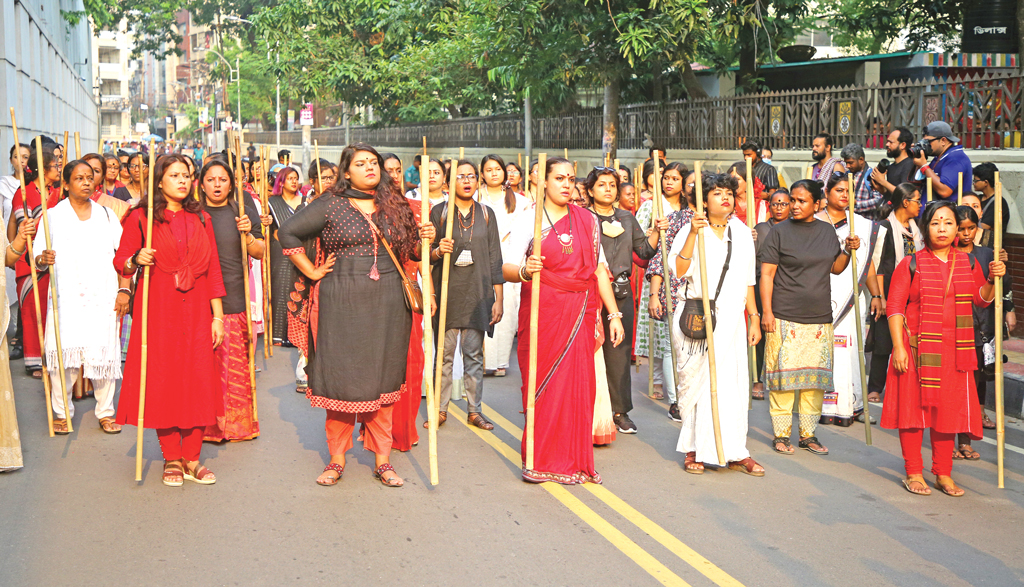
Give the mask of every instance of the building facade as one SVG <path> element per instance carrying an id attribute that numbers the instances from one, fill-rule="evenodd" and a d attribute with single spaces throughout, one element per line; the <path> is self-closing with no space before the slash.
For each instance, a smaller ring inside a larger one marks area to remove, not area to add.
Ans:
<path id="1" fill-rule="evenodd" d="M 125 141 L 136 138 L 131 122 L 131 105 L 129 89 L 136 63 L 129 58 L 132 46 L 130 34 L 123 27 L 117 31 L 98 31 L 93 44 L 94 77 L 99 88 L 100 141 Z"/>

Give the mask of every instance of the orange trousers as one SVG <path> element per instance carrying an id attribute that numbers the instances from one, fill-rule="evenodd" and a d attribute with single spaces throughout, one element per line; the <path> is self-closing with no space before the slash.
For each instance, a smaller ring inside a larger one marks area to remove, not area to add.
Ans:
<path id="1" fill-rule="evenodd" d="M 393 411 L 394 403 L 380 407 L 377 411 L 358 414 L 326 410 L 325 431 L 330 454 L 334 456 L 344 455 L 353 445 L 353 434 L 357 418 L 363 425 L 362 433 L 364 448 L 378 455 L 389 455 L 392 449 L 393 437 L 392 433 Z"/>

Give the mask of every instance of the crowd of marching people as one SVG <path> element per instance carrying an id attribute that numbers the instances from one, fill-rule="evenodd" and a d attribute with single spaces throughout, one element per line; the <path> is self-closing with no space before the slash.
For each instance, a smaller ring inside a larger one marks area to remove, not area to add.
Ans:
<path id="1" fill-rule="evenodd" d="M 46 383 L 53 434 L 70 433 L 75 398 L 93 394 L 98 427 L 110 435 L 137 424 L 156 431 L 164 459 L 163 484 L 214 483 L 217 477 L 201 462 L 202 442 L 245 441 L 260 436 L 253 358 L 259 334 L 269 344 L 297 348 L 296 391 L 325 413 L 325 435 L 331 458 L 316 483 L 333 486 L 343 476 L 357 421 L 363 446 L 377 457 L 372 473 L 387 487 L 404 484 L 390 462 L 391 450 L 408 451 L 418 444 L 421 395 L 432 351 L 438 352 L 437 426 L 445 425 L 454 396 L 465 394 L 469 426 L 493 430 L 482 409 L 486 379 L 506 376 L 516 350 L 531 433 L 523 435 L 524 481 L 569 483 L 600 482 L 593 449 L 639 430 L 628 414 L 633 408 L 632 364 L 648 364 L 647 394 L 681 425 L 677 446 L 686 473 L 703 474 L 708 466 L 765 476 L 746 446 L 750 401 L 767 399 L 776 454 L 830 454 L 817 432 L 820 425 L 873 424 L 865 404 L 882 401 L 881 427 L 898 430 L 906 466 L 906 491 L 928 495 L 921 455 L 924 429 L 929 429 L 936 489 L 952 496 L 964 494 L 951 477 L 953 459 L 979 459 L 970 444 L 995 424 L 983 412 L 996 329 L 1014 326 L 1011 287 L 1004 287 L 1004 316 L 994 314 L 995 279 L 1006 275 L 1005 252 L 992 250 L 997 216 L 1008 222 L 1008 204 L 996 215 L 997 168 L 989 162 L 973 167 L 947 123 L 926 125 L 920 142 L 904 127 L 887 138 L 886 157 L 872 168 L 857 143 L 835 151 L 831 135 L 814 138 L 809 172 L 788 187 L 765 148 L 753 140 L 742 144 L 743 160 L 718 173 L 668 160 L 657 146 L 637 169 L 605 166 L 582 170 L 563 156 L 511 163 L 492 153 L 478 161 L 429 159 L 422 168 L 363 143 L 346 146 L 336 164 L 320 158 L 303 171 L 281 150 L 275 164 L 255 149 L 205 153 L 105 152 L 70 160 L 66 147 L 44 137 L 11 148 L 12 175 L 3 179 L 5 262 L 3 332 L 16 304 L 17 332 L 0 354 L 0 472 L 22 464 L 8 358 L 23 358 L 27 374 Z M 434 348 L 423 348 L 424 327 L 434 331 Z"/>

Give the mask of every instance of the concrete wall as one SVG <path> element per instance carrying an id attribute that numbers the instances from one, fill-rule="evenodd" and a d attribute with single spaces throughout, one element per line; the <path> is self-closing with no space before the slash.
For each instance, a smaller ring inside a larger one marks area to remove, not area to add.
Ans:
<path id="1" fill-rule="evenodd" d="M 19 128 L 19 138 L 24 142 L 41 133 L 62 141 L 64 131 L 79 132 L 83 151 L 95 151 L 98 143 L 98 116 L 92 81 L 91 48 L 91 33 L 87 20 L 72 28 L 61 17 L 60 10 L 82 10 L 81 0 L 44 0 L 40 3 L 25 4 L 15 0 L 0 0 L 0 30 L 4 31 L 0 44 L 0 65 L 3 69 L 0 85 L 0 141 L 5 156 L 13 140 L 9 108 L 14 106 Z M 3 174 L 9 173 L 4 165 Z"/>

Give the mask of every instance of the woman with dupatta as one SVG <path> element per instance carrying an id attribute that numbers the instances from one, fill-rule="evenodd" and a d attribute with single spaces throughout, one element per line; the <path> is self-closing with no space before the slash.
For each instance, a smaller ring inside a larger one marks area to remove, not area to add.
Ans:
<path id="1" fill-rule="evenodd" d="M 978 368 L 975 347 L 973 305 L 986 308 L 994 299 L 994 279 L 1006 274 L 1005 264 L 997 259 L 990 262 L 987 280 L 980 265 L 954 247 L 958 231 L 955 204 L 939 200 L 926 206 L 921 225 L 926 249 L 905 257 L 895 268 L 887 301 L 887 313 L 893 340 L 893 351 L 888 373 L 881 423 L 883 428 L 898 429 L 907 477 L 901 481 L 908 492 L 927 496 L 932 492 L 924 481 L 921 449 L 925 427 L 929 428 L 932 451 L 932 472 L 936 477 L 936 487 L 948 496 L 959 497 L 965 493 L 951 478 L 953 454 L 957 432 L 965 432 L 975 439 L 982 439 L 982 413 L 974 389 L 973 372 Z"/>
<path id="2" fill-rule="evenodd" d="M 288 300 L 297 276 L 295 270 L 282 253 L 279 231 L 283 224 L 306 205 L 306 198 L 298 193 L 300 180 L 298 171 L 290 166 L 280 169 L 275 179 L 272 194 L 268 201 L 273 223 L 270 228 L 272 237 L 270 246 L 272 307 L 274 345 L 294 346 L 288 339 Z"/>
<path id="3" fill-rule="evenodd" d="M 513 232 L 515 260 L 502 266 L 506 281 L 526 283 L 538 272 L 541 278 L 537 358 L 534 433 L 534 469 L 525 469 L 526 435 L 522 440 L 523 480 L 536 483 L 552 481 L 565 485 L 602 481 L 594 465 L 593 440 L 593 421 L 596 386 L 594 357 L 598 310 L 602 303 L 608 312 L 608 333 L 614 345 L 620 344 L 625 335 L 601 245 L 598 221 L 591 212 L 569 204 L 575 185 L 573 166 L 567 159 L 555 157 L 546 162 L 545 198 L 542 219 L 541 256 L 533 255 L 534 220 L 524 215 Z M 528 366 L 532 286 L 523 286 L 519 318 L 519 365 Z M 523 406 L 527 405 L 529 367 L 522 369 Z"/>

